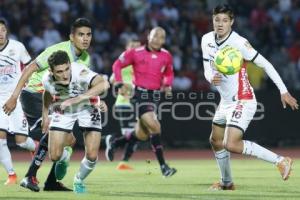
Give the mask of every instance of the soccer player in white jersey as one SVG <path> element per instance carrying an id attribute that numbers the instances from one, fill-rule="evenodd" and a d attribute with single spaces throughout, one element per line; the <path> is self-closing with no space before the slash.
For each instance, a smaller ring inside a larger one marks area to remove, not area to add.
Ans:
<path id="1" fill-rule="evenodd" d="M 107 80 L 101 76 L 85 67 L 83 64 L 75 63 L 76 62 L 71 63 L 67 53 L 64 51 L 59 50 L 51 54 L 48 60 L 51 72 L 43 77 L 43 85 L 45 89 L 43 96 L 42 126 L 43 132 L 47 132 L 49 129 L 49 141 L 48 145 L 50 158 L 53 162 L 62 161 L 70 157 L 63 152 L 65 146 L 69 146 L 68 141 L 68 135 L 71 134 L 75 121 L 78 121 L 80 127 L 83 131 L 84 135 L 85 152 L 85 156 L 81 162 L 79 172 L 74 176 L 73 188 L 75 193 L 83 193 L 86 191 L 83 181 L 95 167 L 97 162 L 101 136 L 101 117 L 99 109 L 94 106 L 95 104 L 94 100 L 98 99 L 98 95 L 109 88 L 109 84 Z M 52 104 L 53 113 L 50 121 L 48 114 L 49 112 L 49 107 Z"/>
<path id="2" fill-rule="evenodd" d="M 217 50 L 222 48 L 227 45 L 233 46 L 241 51 L 245 61 L 249 61 L 253 62 L 258 66 L 262 68 L 277 86 L 281 95 L 281 99 L 284 109 L 288 104 L 293 110 L 298 109 L 297 100 L 290 95 L 286 87 L 278 74 L 270 62 L 268 61 L 251 46 L 247 40 L 232 30 L 232 26 L 234 21 L 234 17 L 232 9 L 227 5 L 219 5 L 213 11 L 213 25 L 214 31 L 208 33 L 203 36 L 201 45 L 203 54 L 205 77 L 211 84 L 215 85 L 221 97 L 221 100 L 214 117 L 212 125 L 212 131 L 210 136 L 210 140 L 221 174 L 221 180 L 210 187 L 213 190 L 235 190 L 231 174 L 230 163 L 230 152 L 253 156 L 271 163 L 275 164 L 278 168 L 283 180 L 287 180 L 291 171 L 292 163 L 292 159 L 288 157 L 284 157 L 276 154 L 265 148 L 253 142 L 242 139 L 245 132 L 256 111 L 257 104 L 253 90 L 248 80 L 245 63 L 239 73 L 232 75 L 223 75 L 218 73 L 213 63 L 214 57 Z"/>
<path id="3" fill-rule="evenodd" d="M 22 43 L 16 40 L 8 39 L 8 29 L 6 21 L 4 19 L 0 19 L 0 102 L 3 106 L 6 100 L 12 93 L 16 85 L 21 74 L 21 68 L 22 64 L 27 64 L 32 60 L 26 49 Z M 7 132 L 15 135 L 16 144 L 19 146 L 32 152 L 34 152 L 35 148 L 35 144 L 33 140 L 28 136 L 28 126 L 27 121 L 23 113 L 21 105 L 19 101 L 17 101 L 17 105 L 15 109 L 10 116 L 6 115 L 2 109 L 0 109 L 0 161 L 6 170 L 8 174 L 8 178 L 4 185 L 17 184 L 17 177 L 15 172 L 13 168 L 12 160 L 10 152 L 7 146 Z"/>

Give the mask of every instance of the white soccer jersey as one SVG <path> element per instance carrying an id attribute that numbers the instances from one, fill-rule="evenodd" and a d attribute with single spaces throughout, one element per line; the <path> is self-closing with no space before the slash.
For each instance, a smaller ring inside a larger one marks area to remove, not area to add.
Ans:
<path id="1" fill-rule="evenodd" d="M 28 63 L 32 60 L 26 49 L 22 43 L 15 40 L 9 39 L 7 45 L 0 50 L 0 95 L 6 95 L 4 96 L 10 95 L 13 91 L 21 75 L 21 63 L 25 65 L 30 64 Z"/>
<path id="2" fill-rule="evenodd" d="M 74 62 L 72 63 L 71 64 L 71 80 L 69 85 L 68 86 L 60 85 L 62 84 L 57 84 L 53 78 L 49 73 L 45 74 L 43 78 L 43 85 L 46 91 L 48 91 L 53 97 L 57 104 L 58 105 L 65 100 L 71 98 L 75 97 L 81 94 L 84 94 L 89 88 L 94 77 L 98 74 L 94 72 L 87 68 L 86 67 L 85 65 Z M 73 110 L 65 110 L 65 112 L 72 112 L 70 113 L 78 112 L 84 109 L 86 105 L 92 105 L 94 104 L 91 100 L 87 100 L 85 101 L 80 103 L 80 105 L 75 105 L 69 108 Z"/>
<path id="3" fill-rule="evenodd" d="M 280 90 L 281 94 L 282 93 L 288 92 L 284 84 L 272 65 L 252 47 L 248 41 L 237 33 L 232 31 L 226 39 L 220 42 L 221 43 L 216 42 L 216 37 L 213 31 L 206 34 L 202 37 L 202 41 L 201 45 L 203 54 L 204 67 L 205 77 L 210 83 L 212 78 L 218 72 L 214 65 L 214 58 L 217 51 L 221 49 L 227 45 L 232 46 L 240 50 L 242 54 L 245 61 L 249 61 L 253 62 L 264 69 L 268 75 L 270 77 Z M 246 67 L 246 63 L 244 63 L 241 69 L 238 73 L 231 75 L 223 75 L 222 80 L 220 85 L 216 87 L 220 94 L 223 101 L 245 100 L 250 99 L 255 99 L 253 89 L 249 82 Z"/>

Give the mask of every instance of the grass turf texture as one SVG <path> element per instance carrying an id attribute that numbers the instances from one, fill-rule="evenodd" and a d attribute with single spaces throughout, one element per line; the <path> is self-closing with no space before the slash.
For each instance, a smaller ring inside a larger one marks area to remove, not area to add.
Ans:
<path id="1" fill-rule="evenodd" d="M 118 162 L 111 163 L 104 161 L 100 161 L 96 168 L 85 181 L 87 189 L 87 194 L 75 194 L 71 192 L 45 192 L 41 190 L 38 194 L 23 188 L 18 185 L 9 187 L 3 185 L 7 177 L 3 168 L 0 168 L 0 172 L 2 175 L 0 179 L 0 199 L 11 199 L 15 200 L 24 199 L 31 199 L 56 200 L 60 199 L 69 200 L 81 199 L 106 200 L 177 200 L 181 199 L 188 200 L 200 199 L 205 200 L 231 200 L 235 199 L 240 200 L 257 199 L 269 200 L 300 199 L 300 189 L 299 191 L 300 177 L 299 166 L 300 160 L 295 160 L 291 178 L 287 181 L 282 181 L 278 171 L 274 165 L 257 160 L 245 160 L 232 160 L 232 167 L 234 179 L 236 187 L 236 191 L 207 191 L 210 185 L 219 179 L 219 172 L 215 160 L 194 160 L 188 161 L 174 160 L 169 162 L 170 166 L 177 168 L 178 172 L 173 177 L 167 178 L 162 177 L 157 163 L 154 159 L 150 162 L 144 161 L 135 161 L 129 163 L 134 167 L 134 171 L 119 171 L 115 169 Z M 69 187 L 72 187 L 73 176 L 79 167 L 80 162 L 71 162 L 68 172 L 62 183 Z M 50 168 L 50 162 L 45 162 L 38 173 L 41 188 L 43 183 Z M 19 180 L 23 177 L 28 166 L 28 163 L 22 162 L 15 162 L 15 167 Z"/>

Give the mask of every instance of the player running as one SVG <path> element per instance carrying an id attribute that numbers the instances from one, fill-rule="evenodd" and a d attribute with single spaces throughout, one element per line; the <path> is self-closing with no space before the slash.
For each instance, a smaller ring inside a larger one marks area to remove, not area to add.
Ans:
<path id="1" fill-rule="evenodd" d="M 85 148 L 85 156 L 81 162 L 80 168 L 74 177 L 73 187 L 74 193 L 85 193 L 86 189 L 83 181 L 95 167 L 98 159 L 98 153 L 100 145 L 101 133 L 101 117 L 99 109 L 95 105 L 94 99 L 98 99 L 98 95 L 109 88 L 109 83 L 105 78 L 86 68 L 86 66 L 75 62 L 71 63 L 67 52 L 63 51 L 56 51 L 47 59 L 50 67 L 50 73 L 44 76 L 43 85 L 45 89 L 43 96 L 43 111 L 42 126 L 43 132 L 49 131 L 49 151 L 50 159 L 54 162 L 58 161 L 63 162 L 69 159 L 69 156 L 64 153 L 63 148 L 70 145 L 68 138 L 72 132 L 75 122 L 78 121 L 79 126 L 83 133 Z M 50 105 L 52 105 L 53 113 L 50 121 L 48 114 Z"/>
<path id="2" fill-rule="evenodd" d="M 212 131 L 210 136 L 210 140 L 221 174 L 221 180 L 210 187 L 213 190 L 235 190 L 231 174 L 230 161 L 230 152 L 253 156 L 274 164 L 278 167 L 280 173 L 283 180 L 288 180 L 292 165 L 292 159 L 288 157 L 284 157 L 276 154 L 254 142 L 242 139 L 244 134 L 256 111 L 257 103 L 253 89 L 248 80 L 246 69 L 246 62 L 242 65 L 241 71 L 233 75 L 223 75 L 217 72 L 213 62 L 216 51 L 228 45 L 236 48 L 240 50 L 243 56 L 245 61 L 249 61 L 264 69 L 265 71 L 279 89 L 281 96 L 281 100 L 285 109 L 288 104 L 293 110 L 298 109 L 297 100 L 290 95 L 285 85 L 271 63 L 268 61 L 251 46 L 247 40 L 231 29 L 234 21 L 234 15 L 232 9 L 227 5 L 219 5 L 213 11 L 213 23 L 214 31 L 205 34 L 202 38 L 202 48 L 204 64 L 205 76 L 208 81 L 216 87 L 221 96 L 221 100 L 212 122 Z"/>
<path id="3" fill-rule="evenodd" d="M 141 141 L 147 140 L 150 136 L 150 140 L 152 147 L 160 166 L 163 177 L 169 177 L 176 173 L 176 168 L 170 168 L 166 163 L 163 154 L 163 150 L 161 142 L 161 127 L 156 115 L 155 112 L 158 102 L 156 96 L 160 95 L 161 91 L 165 91 L 167 95 L 171 95 L 171 88 L 173 80 L 173 66 L 172 55 L 165 49 L 161 47 L 165 42 L 166 34 L 164 29 L 160 27 L 155 27 L 149 32 L 147 45 L 138 48 L 126 50 L 120 56 L 113 64 L 113 72 L 115 76 L 115 85 L 120 86 L 122 91 L 125 86 L 123 83 L 121 69 L 126 67 L 132 64 L 135 89 L 134 97 L 132 98 L 134 107 L 137 108 L 135 112 L 136 112 L 138 119 L 135 131 L 136 134 L 131 136 L 130 140 L 134 141 L 143 140 Z M 106 157 L 111 158 L 114 152 L 108 149 Z"/>

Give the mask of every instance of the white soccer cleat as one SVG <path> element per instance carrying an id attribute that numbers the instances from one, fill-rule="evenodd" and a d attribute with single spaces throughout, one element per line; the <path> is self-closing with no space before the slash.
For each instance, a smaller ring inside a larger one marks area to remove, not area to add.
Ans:
<path id="1" fill-rule="evenodd" d="M 282 177 L 282 178 L 284 181 L 288 179 L 291 171 L 292 170 L 292 166 L 293 160 L 289 157 L 284 157 L 282 161 L 280 161 L 277 165 L 277 167 Z"/>

